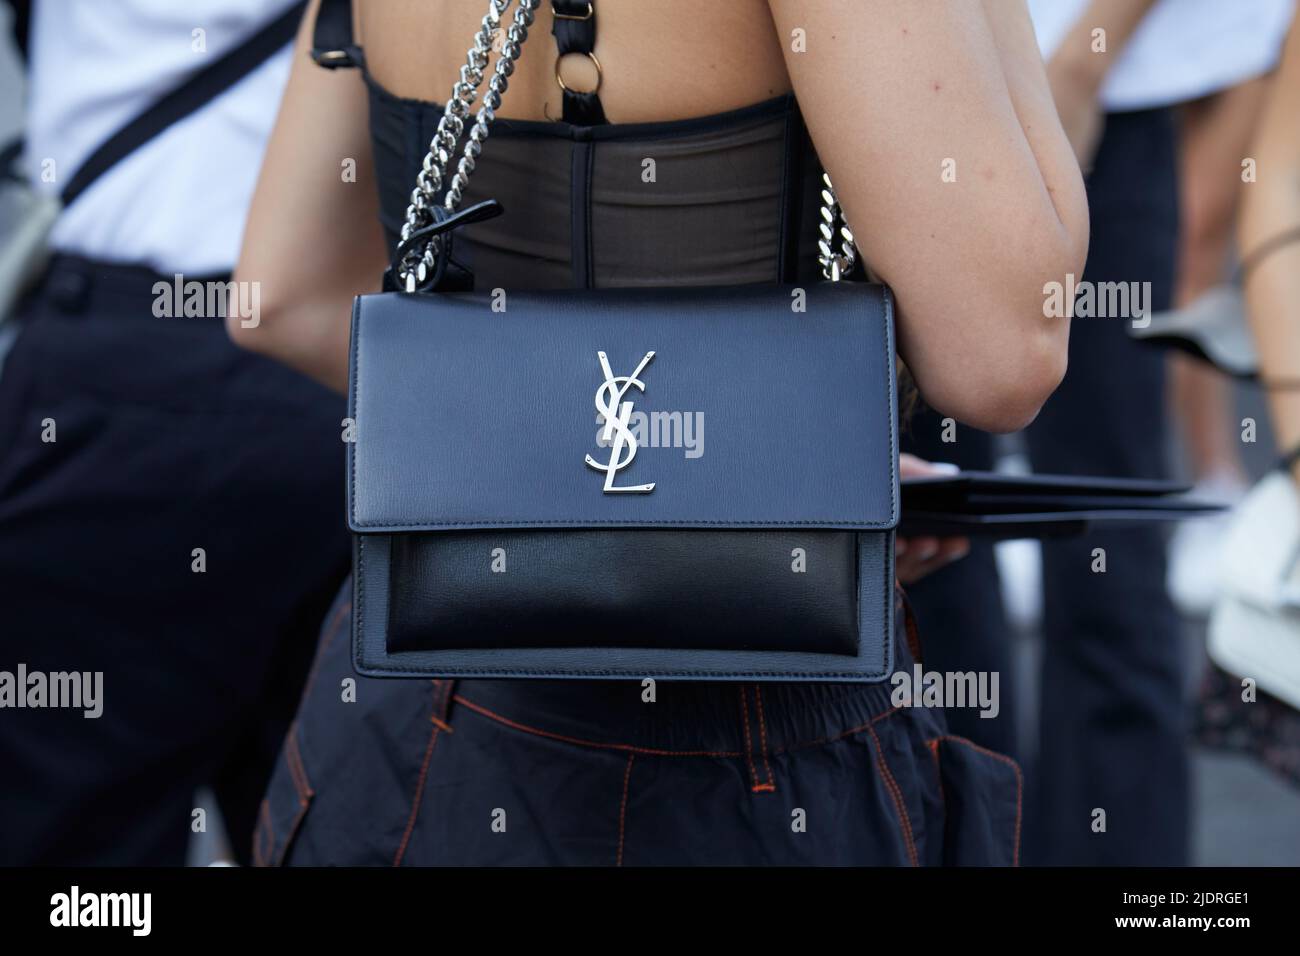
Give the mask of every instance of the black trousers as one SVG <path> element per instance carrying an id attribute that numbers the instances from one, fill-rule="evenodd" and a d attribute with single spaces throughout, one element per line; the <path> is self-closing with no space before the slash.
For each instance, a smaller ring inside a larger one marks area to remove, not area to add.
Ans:
<path id="1" fill-rule="evenodd" d="M 1164 529 L 1150 527 L 1118 531 L 1095 530 L 1080 538 L 1044 542 L 1044 639 L 1037 759 L 1022 753 L 1016 738 L 1009 640 L 991 548 L 976 541 L 970 556 L 908 589 L 927 648 L 927 667 L 943 670 L 1000 670 L 1002 714 L 987 721 L 973 711 L 947 713 L 952 731 L 1023 760 L 1028 777 L 1026 863 L 1180 865 L 1186 864 L 1189 802 L 1180 623 L 1165 590 Z M 1129 338 L 1123 318 L 1080 318 L 1072 323 L 1067 376 L 1025 435 L 1033 468 L 1037 472 L 1166 478 L 1167 424 L 1164 353 Z M 1151 282 L 1152 310 L 1169 308 L 1175 276 L 1178 222 L 1174 124 L 1167 109 L 1110 115 L 1088 186 L 1092 233 L 1084 279 L 1093 282 Z M 958 426 L 955 444 L 941 442 L 941 421 L 931 412 L 914 420 L 906 450 L 971 468 L 988 468 L 992 457 L 989 436 Z M 1105 551 L 1106 572 L 1093 573 L 1095 549 Z"/>
<path id="2" fill-rule="evenodd" d="M 276 364 L 232 347 L 218 318 L 156 318 L 152 310 L 154 276 L 146 270 L 103 266 L 58 258 L 40 290 L 21 312 L 23 327 L 0 376 L 0 671 L 102 673 L 102 714 L 90 719 L 77 709 L 0 709 L 0 864 L 181 864 L 192 829 L 206 822 L 192 812 L 196 785 L 214 786 L 237 852 L 248 848 L 262 791 L 301 691 L 317 629 L 347 568 L 341 399 Z"/>
<path id="3" fill-rule="evenodd" d="M 1100 531 L 1044 544 L 1044 651 L 1041 680 L 1039 752 L 1029 792 L 1027 860 L 1047 864 L 1180 866 L 1188 863 L 1189 775 L 1180 621 L 1166 591 L 1166 529 L 1153 527 Z M 1072 327 L 1068 374 L 1026 435 L 1035 471 L 1145 478 L 1168 478 L 1165 353 L 1130 339 L 1121 318 L 1076 318 Z M 1093 235 L 1084 278 L 1094 282 L 1151 282 L 1152 310 L 1170 308 L 1175 280 L 1179 215 L 1175 123 L 1168 109 L 1108 115 L 1103 142 L 1087 184 Z M 1105 573 L 1093 571 L 1095 556 L 1104 551 Z"/>

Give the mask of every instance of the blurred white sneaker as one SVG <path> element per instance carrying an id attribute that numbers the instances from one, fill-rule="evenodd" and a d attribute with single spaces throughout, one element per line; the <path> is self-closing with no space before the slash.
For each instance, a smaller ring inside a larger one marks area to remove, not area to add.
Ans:
<path id="1" fill-rule="evenodd" d="M 995 545 L 995 554 L 1000 578 L 1003 603 L 1010 624 L 1019 632 L 1030 632 L 1038 628 L 1042 614 L 1042 555 L 1040 542 L 1032 539 L 1002 541 Z"/>
<path id="2" fill-rule="evenodd" d="M 1190 495 L 1194 498 L 1228 505 L 1230 509 L 1212 517 L 1197 518 L 1180 522 L 1170 540 L 1167 588 L 1176 607 L 1185 615 L 1202 618 L 1208 615 L 1219 595 L 1223 576 L 1222 557 L 1226 534 L 1236 509 L 1248 488 L 1238 480 L 1220 476 L 1206 479 L 1196 484 Z"/>
<path id="3" fill-rule="evenodd" d="M 1032 539 L 1018 539 L 999 542 L 995 546 L 995 559 L 998 567 L 1003 602 L 1009 623 L 1018 631 L 1027 633 L 1037 629 L 1042 619 L 1042 554 L 1040 542 Z M 996 467 L 997 472 L 1007 474 L 1031 474 L 1031 469 L 1027 457 L 1021 452 L 1000 457 Z"/>

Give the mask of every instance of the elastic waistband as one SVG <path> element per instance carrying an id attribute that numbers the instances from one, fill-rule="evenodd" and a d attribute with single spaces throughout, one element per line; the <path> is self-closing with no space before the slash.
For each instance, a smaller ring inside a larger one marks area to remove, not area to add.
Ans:
<path id="1" fill-rule="evenodd" d="M 454 727 L 460 707 L 521 730 L 589 746 L 683 756 L 738 756 L 748 754 L 773 754 L 822 743 L 863 731 L 896 709 L 890 700 L 893 686 L 888 680 L 877 683 L 706 682 L 564 681 L 461 680 L 454 683 L 449 719 Z M 895 636 L 895 669 L 910 669 L 913 657 L 906 638 L 905 610 L 900 608 Z"/>

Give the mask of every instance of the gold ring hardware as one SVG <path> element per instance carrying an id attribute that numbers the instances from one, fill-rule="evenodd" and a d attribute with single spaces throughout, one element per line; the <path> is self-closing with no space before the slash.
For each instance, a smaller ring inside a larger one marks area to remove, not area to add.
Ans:
<path id="1" fill-rule="evenodd" d="M 590 20 L 594 13 L 593 2 L 588 2 L 585 14 L 581 15 L 576 15 L 562 14 L 555 9 L 554 4 L 552 4 L 553 15 L 555 19 L 581 21 Z"/>
<path id="2" fill-rule="evenodd" d="M 348 52 L 344 50 L 332 50 L 320 52 L 317 56 L 318 62 L 325 63 L 341 61 L 349 58 Z"/>
<path id="3" fill-rule="evenodd" d="M 598 92 L 603 82 L 603 70 L 599 61 L 593 52 L 587 51 L 572 51 L 558 56 L 555 62 L 555 78 L 561 90 L 567 93 L 572 92 L 578 94 L 586 93 L 593 94 Z M 597 81 L 595 86 L 592 90 L 580 91 L 571 90 L 565 83 L 560 72 L 560 65 L 563 59 L 569 56 L 585 56 L 594 64 L 597 72 Z"/>

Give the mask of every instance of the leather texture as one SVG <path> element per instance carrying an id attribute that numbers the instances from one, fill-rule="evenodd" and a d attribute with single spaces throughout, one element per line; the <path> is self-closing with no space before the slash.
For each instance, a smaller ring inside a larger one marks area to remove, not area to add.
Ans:
<path id="1" fill-rule="evenodd" d="M 894 624 L 894 532 L 859 534 L 857 590 L 859 639 L 857 653 L 853 656 L 809 651 L 729 650 L 571 646 L 550 648 L 444 648 L 402 652 L 389 648 L 388 620 L 391 595 L 412 583 L 391 578 L 391 535 L 354 535 L 353 620 L 354 668 L 365 677 L 549 678 L 596 679 L 769 680 L 828 682 L 872 682 L 884 680 L 892 670 L 892 631 Z"/>
<path id="2" fill-rule="evenodd" d="M 496 313 L 490 295 L 377 295 L 356 299 L 350 395 L 358 440 L 350 445 L 350 527 L 356 533 L 513 527 L 818 527 L 885 531 L 898 523 L 893 326 L 885 288 L 856 283 L 820 283 L 806 288 L 806 312 L 794 312 L 792 289 L 769 284 L 738 288 L 509 292 Z M 656 354 L 640 375 L 646 389 L 626 393 L 635 413 L 679 413 L 703 418 L 703 454 L 691 458 L 683 447 L 643 447 L 617 478 L 618 485 L 655 483 L 650 494 L 604 494 L 604 474 L 583 464 L 587 454 L 605 463 L 613 450 L 597 445 L 597 390 L 605 378 L 597 353 L 605 351 L 615 375 L 630 375 L 650 349 Z"/>
<path id="3" fill-rule="evenodd" d="M 393 591 L 389 609 L 389 647 L 399 651 L 450 648 L 591 646 L 699 649 L 803 650 L 848 655 L 857 653 L 857 536 L 854 532 L 663 529 L 579 529 L 548 531 L 490 531 L 407 534 L 392 536 L 391 579 L 408 583 Z"/>
<path id="4" fill-rule="evenodd" d="M 659 677 L 685 679 L 880 681 L 889 672 L 893 614 L 893 530 L 899 520 L 892 303 L 885 287 L 844 282 L 799 288 L 765 284 L 750 287 L 364 296 L 354 307 L 350 399 L 356 441 L 349 445 L 349 522 L 355 537 L 354 653 L 358 672 L 371 676 Z M 613 476 L 616 486 L 654 484 L 651 493 L 606 493 L 607 473 L 584 462 L 606 463 L 617 449 L 600 446 L 597 408 L 607 376 L 629 376 L 654 352 L 622 399 L 646 415 L 635 458 Z M 502 549 L 506 570 L 492 572 L 494 547 Z M 806 571 L 795 571 L 795 548 L 803 548 Z M 685 438 L 689 418 L 696 445 L 662 439 Z"/>

